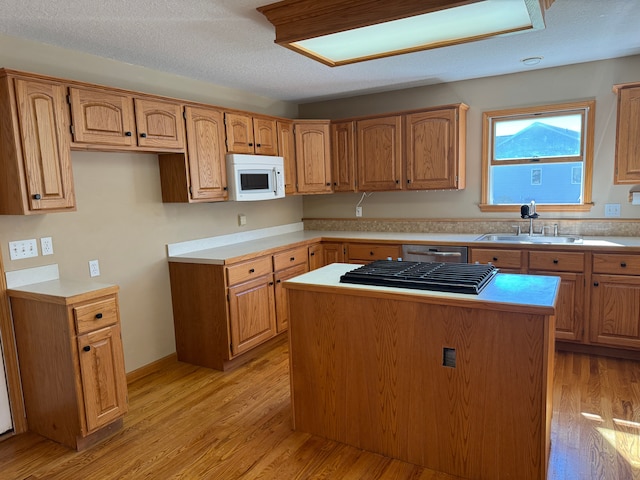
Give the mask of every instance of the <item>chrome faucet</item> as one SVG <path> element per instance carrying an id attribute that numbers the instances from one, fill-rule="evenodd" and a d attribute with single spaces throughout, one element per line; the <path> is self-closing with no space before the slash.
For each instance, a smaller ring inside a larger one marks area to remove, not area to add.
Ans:
<path id="1" fill-rule="evenodd" d="M 532 236 L 534 235 L 533 224 L 533 219 L 540 217 L 536 212 L 535 200 L 531 200 L 530 204 L 521 206 L 521 218 L 526 219 L 527 217 L 530 221 L 529 228 L 529 235 Z"/>

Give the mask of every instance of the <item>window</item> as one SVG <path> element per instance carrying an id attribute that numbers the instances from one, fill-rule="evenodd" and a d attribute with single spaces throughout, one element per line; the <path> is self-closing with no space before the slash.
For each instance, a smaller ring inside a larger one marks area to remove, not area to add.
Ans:
<path id="1" fill-rule="evenodd" d="M 588 210 L 592 207 L 591 198 L 595 101 L 582 102 L 486 112 L 483 113 L 482 192 L 482 202 L 480 206 L 482 211 L 519 211 L 520 206 L 535 200 L 539 211 L 569 211 Z"/>

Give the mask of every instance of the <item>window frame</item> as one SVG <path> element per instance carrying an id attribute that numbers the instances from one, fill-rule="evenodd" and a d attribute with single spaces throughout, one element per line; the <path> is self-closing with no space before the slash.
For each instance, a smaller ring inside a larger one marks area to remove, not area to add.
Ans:
<path id="1" fill-rule="evenodd" d="M 592 197 L 592 190 L 595 120 L 595 100 L 584 101 L 524 107 L 483 112 L 482 125 L 482 153 L 481 192 L 482 198 L 479 206 L 481 211 L 494 212 L 520 212 L 520 205 L 506 204 L 489 204 L 490 192 L 490 169 L 492 165 L 517 165 L 534 163 L 538 162 L 530 160 L 510 160 L 494 162 L 493 153 L 494 124 L 496 120 L 510 117 L 529 118 L 542 115 L 547 116 L 575 113 L 581 113 L 583 117 L 583 139 L 582 146 L 583 154 L 581 160 L 572 161 L 582 161 L 584 172 L 582 204 L 536 204 L 538 212 L 555 212 L 590 211 L 593 206 Z M 567 157 L 539 162 L 543 164 L 569 161 Z"/>

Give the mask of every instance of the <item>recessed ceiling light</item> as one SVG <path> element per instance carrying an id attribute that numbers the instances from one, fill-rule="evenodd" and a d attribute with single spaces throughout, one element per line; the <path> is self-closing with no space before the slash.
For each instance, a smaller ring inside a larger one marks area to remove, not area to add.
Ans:
<path id="1" fill-rule="evenodd" d="M 543 57 L 541 56 L 533 56 L 535 57 L 530 57 L 522 59 L 521 61 L 524 65 L 531 66 L 539 64 L 542 61 Z"/>

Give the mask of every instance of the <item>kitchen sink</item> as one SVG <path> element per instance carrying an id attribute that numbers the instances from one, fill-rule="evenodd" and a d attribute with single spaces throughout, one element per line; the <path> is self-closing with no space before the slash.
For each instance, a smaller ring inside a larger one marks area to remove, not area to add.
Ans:
<path id="1" fill-rule="evenodd" d="M 518 235 L 512 234 L 486 234 L 475 239 L 478 241 L 494 242 L 513 243 L 551 244 L 579 244 L 583 242 L 582 237 L 562 235 L 558 236 L 540 235 L 534 235 L 522 234 Z"/>

